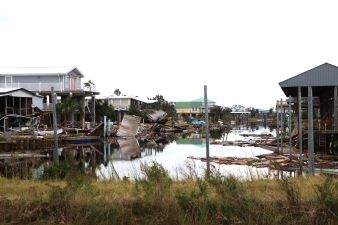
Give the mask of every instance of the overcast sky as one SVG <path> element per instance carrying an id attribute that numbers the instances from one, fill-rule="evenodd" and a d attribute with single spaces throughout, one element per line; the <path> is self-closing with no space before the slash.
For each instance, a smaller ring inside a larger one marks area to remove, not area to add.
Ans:
<path id="1" fill-rule="evenodd" d="M 119 88 L 123 94 L 151 97 L 161 93 L 169 101 L 185 101 L 203 97 L 203 85 L 208 85 L 208 97 L 220 105 L 229 106 L 236 104 L 267 109 L 275 105 L 276 100 L 284 96 L 278 85 L 279 82 L 326 62 L 338 65 L 338 2 L 323 0 L 318 1 L 304 0 L 237 0 L 229 1 L 169 0 L 165 1 L 157 0 L 105 0 L 80 1 L 68 0 L 0 0 L 0 67 L 75 66 L 85 75 L 84 81 L 92 80 L 103 95 L 113 94 L 114 89 Z"/>

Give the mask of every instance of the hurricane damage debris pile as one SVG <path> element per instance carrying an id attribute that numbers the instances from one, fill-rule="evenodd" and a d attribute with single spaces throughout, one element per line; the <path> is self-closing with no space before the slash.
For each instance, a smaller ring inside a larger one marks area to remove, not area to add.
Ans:
<path id="1" fill-rule="evenodd" d="M 137 116 L 125 115 L 118 130 L 116 134 L 116 136 L 121 137 L 135 137 L 138 131 L 141 118 Z"/>
<path id="2" fill-rule="evenodd" d="M 161 133 L 182 132 L 187 129 L 188 125 L 187 124 L 183 124 L 174 120 L 172 117 L 168 117 L 166 112 L 165 112 L 161 110 L 147 110 L 146 113 L 149 123 L 145 124 L 140 124 L 140 128 L 138 133 L 138 137 L 142 138 L 146 138 L 152 136 L 156 136 L 156 134 Z"/>
<path id="3" fill-rule="evenodd" d="M 297 159 L 298 155 L 295 155 L 291 161 L 289 156 L 284 155 L 272 154 L 267 154 L 265 155 L 261 155 L 254 158 L 248 158 L 226 157 L 210 157 L 210 161 L 214 163 L 230 165 L 245 165 L 252 166 L 258 168 L 268 167 L 272 169 L 282 169 L 298 167 L 300 166 L 298 158 Z M 333 159 L 334 158 L 328 159 L 324 156 L 320 155 L 315 155 L 315 166 L 319 168 L 329 168 L 338 169 L 338 162 Z M 198 157 L 188 156 L 189 159 L 197 160 L 206 161 L 206 157 Z M 303 162 L 303 166 L 307 166 L 308 162 L 308 159 L 306 155 L 302 155 Z"/>

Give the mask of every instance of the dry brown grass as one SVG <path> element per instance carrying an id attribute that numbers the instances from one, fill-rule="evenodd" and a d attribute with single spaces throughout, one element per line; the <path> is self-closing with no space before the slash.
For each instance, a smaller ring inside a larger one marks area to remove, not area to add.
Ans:
<path id="1" fill-rule="evenodd" d="M 318 187 L 323 187 L 328 178 L 321 176 L 315 176 L 295 178 L 290 178 L 284 181 L 272 180 L 240 181 L 233 178 L 215 177 L 209 182 L 202 180 L 195 180 L 171 181 L 161 169 L 153 166 L 146 169 L 149 175 L 144 179 L 133 181 L 106 181 L 102 182 L 94 181 L 92 177 L 74 177 L 64 180 L 37 181 L 0 178 L 0 224 L 141 224 L 257 224 L 333 224 L 337 221 L 335 204 L 338 200 L 338 179 L 334 178 L 330 184 L 330 188 L 322 188 L 320 193 Z"/>

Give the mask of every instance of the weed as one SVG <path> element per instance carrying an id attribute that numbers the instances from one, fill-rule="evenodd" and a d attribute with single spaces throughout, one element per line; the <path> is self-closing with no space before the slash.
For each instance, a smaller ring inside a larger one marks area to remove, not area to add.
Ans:
<path id="1" fill-rule="evenodd" d="M 285 193 L 287 201 L 290 206 L 295 206 L 300 205 L 301 199 L 301 194 L 299 185 L 291 178 L 285 178 L 280 180 L 279 179 L 279 183 L 282 191 Z"/>
<path id="2" fill-rule="evenodd" d="M 316 191 L 319 203 L 320 203 L 324 206 L 325 210 L 335 218 L 338 220 L 338 182 L 334 182 L 334 181 L 331 177 L 327 176 L 322 184 L 319 184 L 315 185 L 316 189 Z"/>
<path id="3" fill-rule="evenodd" d="M 74 159 L 73 159 L 70 157 L 66 157 L 66 158 L 58 163 L 51 162 L 50 164 L 49 164 L 44 168 L 43 179 L 64 179 L 67 175 L 69 173 L 72 171 L 78 171 L 82 172 L 83 170 L 81 165 L 76 165 Z"/>

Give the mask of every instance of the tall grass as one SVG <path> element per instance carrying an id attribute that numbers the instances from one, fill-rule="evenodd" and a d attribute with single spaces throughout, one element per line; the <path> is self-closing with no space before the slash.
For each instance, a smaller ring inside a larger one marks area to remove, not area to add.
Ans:
<path id="1" fill-rule="evenodd" d="M 304 178 L 288 178 L 280 181 L 270 180 L 240 181 L 234 177 L 224 176 L 217 171 L 212 171 L 210 179 L 199 178 L 189 179 L 177 181 L 173 181 L 166 170 L 158 163 L 154 162 L 149 164 L 143 164 L 141 168 L 141 175 L 133 181 L 128 180 L 99 182 L 83 173 L 74 170 L 66 174 L 63 180 L 49 180 L 35 181 L 11 180 L 0 178 L 0 224 L 145 224 L 149 225 L 180 224 L 192 225 L 247 224 L 270 224 L 337 224 L 338 204 L 338 180 L 334 178 L 319 176 Z"/>

